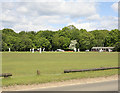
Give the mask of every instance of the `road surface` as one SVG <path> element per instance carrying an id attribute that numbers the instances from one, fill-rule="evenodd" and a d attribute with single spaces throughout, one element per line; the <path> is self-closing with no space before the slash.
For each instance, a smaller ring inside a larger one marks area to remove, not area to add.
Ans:
<path id="1" fill-rule="evenodd" d="M 46 88 L 42 88 L 30 90 L 31 91 L 118 91 L 118 80 L 113 80 L 113 81 L 99 82 L 95 83 L 83 84 L 70 85 L 64 86 L 59 86 Z"/>

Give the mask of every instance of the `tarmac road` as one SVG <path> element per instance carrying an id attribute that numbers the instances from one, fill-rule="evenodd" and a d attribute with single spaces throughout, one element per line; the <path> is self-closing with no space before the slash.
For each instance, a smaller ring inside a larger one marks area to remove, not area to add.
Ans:
<path id="1" fill-rule="evenodd" d="M 31 90 L 32 91 L 118 91 L 118 80 L 113 80 L 113 81 L 99 82 L 95 83 L 83 84 L 78 84 L 74 85 L 62 86 L 59 87 L 59 86 L 47 88 L 42 88 Z"/>

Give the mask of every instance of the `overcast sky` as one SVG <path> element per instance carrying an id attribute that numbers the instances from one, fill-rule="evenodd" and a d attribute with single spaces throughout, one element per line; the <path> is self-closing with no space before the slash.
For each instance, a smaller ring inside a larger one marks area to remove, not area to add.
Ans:
<path id="1" fill-rule="evenodd" d="M 0 0 L 1 3 L 0 4 L 1 7 L 0 12 L 2 11 L 1 16 L 0 14 L 0 19 L 2 23 L 2 25 L 0 25 L 0 29 L 6 28 L 10 28 L 16 31 L 16 32 L 25 31 L 31 31 L 48 30 L 46 29 L 56 31 L 64 27 L 69 25 L 73 25 L 77 27 L 79 29 L 83 28 L 89 31 L 99 29 L 107 29 L 109 30 L 118 28 L 118 5 L 117 1 L 115 2 L 93 2 L 93 0 L 86 0 L 86 3 L 85 0 L 54 0 L 54 2 L 49 0 L 44 0 L 40 2 L 40 0 L 38 3 L 38 0 L 33 0 L 32 2 L 29 0 L 23 2 L 22 0 Z"/>

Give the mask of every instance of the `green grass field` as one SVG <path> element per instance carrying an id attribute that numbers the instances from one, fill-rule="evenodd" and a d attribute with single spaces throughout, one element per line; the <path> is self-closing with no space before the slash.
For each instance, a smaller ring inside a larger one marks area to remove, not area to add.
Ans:
<path id="1" fill-rule="evenodd" d="M 86 52 L 76 53 L 41 53 L 43 54 L 37 53 L 19 53 L 13 52 L 9 53 L 5 52 L 7 53 L 2 53 L 2 72 L 5 73 L 11 73 L 14 75 L 10 78 L 3 78 L 2 80 L 3 86 L 15 85 L 28 84 L 36 84 L 48 82 L 60 81 L 72 79 L 89 78 L 95 77 L 108 76 L 116 74 L 118 74 L 118 70 L 113 70 L 95 71 L 85 72 L 69 73 L 65 74 L 64 71 L 66 69 L 85 69 L 90 68 L 109 67 L 114 67 L 118 66 L 118 53 L 95 53 L 91 52 L 85 53 Z M 40 74 L 42 75 L 37 76 L 36 74 L 37 70 L 40 70 Z"/>

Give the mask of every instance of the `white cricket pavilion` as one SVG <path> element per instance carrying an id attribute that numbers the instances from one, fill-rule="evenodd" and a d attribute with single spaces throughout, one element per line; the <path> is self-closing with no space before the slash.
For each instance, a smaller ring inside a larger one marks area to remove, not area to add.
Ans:
<path id="1" fill-rule="evenodd" d="M 114 47 L 92 47 L 91 51 L 101 51 L 99 50 L 107 51 L 111 52 L 112 51 Z"/>

